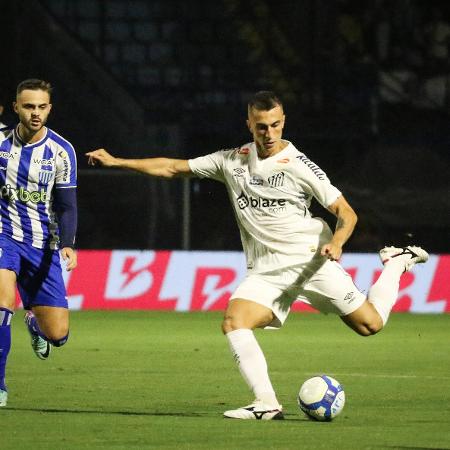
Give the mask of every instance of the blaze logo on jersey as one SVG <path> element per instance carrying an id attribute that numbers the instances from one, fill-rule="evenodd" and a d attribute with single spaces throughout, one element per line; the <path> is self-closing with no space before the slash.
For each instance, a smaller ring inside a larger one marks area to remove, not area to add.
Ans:
<path id="1" fill-rule="evenodd" d="M 268 178 L 269 185 L 272 187 L 280 187 L 284 185 L 284 179 L 285 175 L 284 172 L 280 172 Z"/>
<path id="2" fill-rule="evenodd" d="M 21 187 L 17 189 L 12 188 L 9 184 L 0 187 L 0 198 L 2 198 L 11 201 L 16 201 L 18 200 L 24 203 L 30 202 L 35 204 L 40 203 L 46 203 L 48 196 L 47 192 L 43 188 L 39 191 L 29 191 Z"/>
<path id="3" fill-rule="evenodd" d="M 253 197 L 248 197 L 242 192 L 240 196 L 237 199 L 237 204 L 241 210 L 247 207 L 258 208 L 269 208 L 270 211 L 275 212 L 280 211 L 280 207 L 284 209 L 286 204 L 286 199 L 270 199 L 258 197 L 257 198 Z"/>

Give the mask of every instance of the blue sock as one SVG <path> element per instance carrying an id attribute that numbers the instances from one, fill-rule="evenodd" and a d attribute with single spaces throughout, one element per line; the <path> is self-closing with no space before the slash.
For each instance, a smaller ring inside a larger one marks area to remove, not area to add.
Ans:
<path id="1" fill-rule="evenodd" d="M 29 315 L 27 314 L 25 322 L 31 334 L 40 336 L 41 337 L 46 340 L 48 340 L 47 338 L 42 332 L 39 327 L 37 320 L 35 316 L 31 314 Z"/>
<path id="2" fill-rule="evenodd" d="M 5 379 L 6 364 L 8 355 L 11 347 L 11 329 L 10 325 L 11 319 L 14 313 L 10 310 L 6 308 L 0 307 L 0 390 L 6 390 Z"/>

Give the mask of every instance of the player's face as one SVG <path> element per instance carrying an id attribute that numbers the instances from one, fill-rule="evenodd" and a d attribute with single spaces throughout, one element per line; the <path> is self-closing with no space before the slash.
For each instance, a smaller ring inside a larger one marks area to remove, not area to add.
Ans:
<path id="1" fill-rule="evenodd" d="M 35 134 L 40 131 L 47 121 L 51 109 L 50 96 L 48 92 L 41 90 L 27 90 L 22 91 L 17 97 L 14 106 L 14 111 L 18 114 L 20 122 L 27 132 L 31 134 Z"/>
<path id="2" fill-rule="evenodd" d="M 267 111 L 263 111 L 252 108 L 249 110 L 248 115 L 247 125 L 260 152 L 265 155 L 268 155 L 276 153 L 282 149 L 282 134 L 285 121 L 285 116 L 281 106 L 277 104 L 277 106 Z"/>

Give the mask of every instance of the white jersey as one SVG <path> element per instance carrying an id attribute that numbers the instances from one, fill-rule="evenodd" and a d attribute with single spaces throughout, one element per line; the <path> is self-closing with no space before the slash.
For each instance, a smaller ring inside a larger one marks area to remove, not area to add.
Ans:
<path id="1" fill-rule="evenodd" d="M 200 178 L 211 178 L 222 182 L 226 185 L 239 227 L 244 251 L 246 255 L 248 268 L 252 272 L 262 273 L 305 262 L 313 258 L 320 246 L 332 239 L 332 233 L 327 224 L 320 218 L 313 218 L 308 210 L 313 196 L 326 208 L 340 196 L 341 192 L 331 184 L 325 173 L 291 143 L 286 141 L 287 145 L 281 152 L 264 159 L 259 159 L 255 143 L 250 143 L 235 149 L 223 150 L 204 156 L 189 160 L 189 165 L 193 173 Z"/>
<path id="2" fill-rule="evenodd" d="M 23 143 L 14 128 L 8 128 L 0 131 L 0 233 L 9 236 L 18 241 L 26 243 L 38 248 L 49 248 L 56 249 L 58 242 L 58 228 L 53 207 L 53 188 L 76 188 L 76 157 L 74 149 L 70 143 L 50 129 L 45 128 L 45 135 L 40 141 L 31 144 Z"/>

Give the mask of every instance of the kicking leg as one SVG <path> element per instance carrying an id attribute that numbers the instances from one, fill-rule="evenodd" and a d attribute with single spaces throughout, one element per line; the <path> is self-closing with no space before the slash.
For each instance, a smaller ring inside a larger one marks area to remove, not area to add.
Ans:
<path id="1" fill-rule="evenodd" d="M 369 291 L 368 298 L 357 310 L 347 315 L 342 317 L 342 320 L 353 329 L 360 334 L 366 336 L 374 334 L 381 330 L 387 322 L 391 311 L 398 297 L 400 278 L 403 273 L 410 270 L 417 263 L 423 263 L 427 261 L 428 257 L 427 252 L 418 247 L 409 246 L 404 248 L 386 247 L 380 251 L 380 257 L 384 265 L 384 269 L 378 279 Z"/>
<path id="2" fill-rule="evenodd" d="M 223 331 L 227 338 L 235 360 L 244 379 L 255 396 L 255 402 L 249 406 L 225 412 L 223 416 L 231 418 L 271 420 L 283 418 L 280 405 L 277 399 L 269 377 L 266 359 L 252 331 L 256 328 L 261 328 L 271 323 L 273 319 L 273 312 L 268 308 L 251 301 L 240 299 L 233 299 L 227 308 L 222 326 Z"/>

